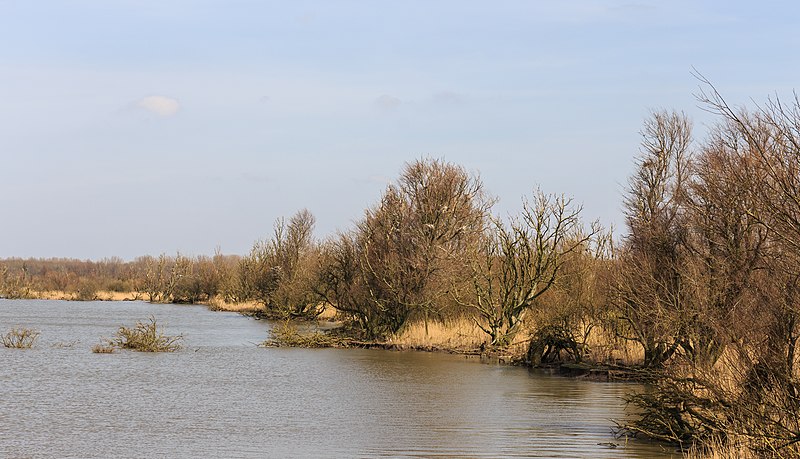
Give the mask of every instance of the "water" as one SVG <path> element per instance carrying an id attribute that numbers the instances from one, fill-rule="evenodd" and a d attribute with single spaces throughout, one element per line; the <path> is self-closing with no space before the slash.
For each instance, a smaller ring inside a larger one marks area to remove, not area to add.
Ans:
<path id="1" fill-rule="evenodd" d="M 521 368 L 483 364 L 458 356 L 425 353 L 366 350 L 265 349 L 254 346 L 268 337 L 269 324 L 233 313 L 213 312 L 197 306 L 153 305 L 140 302 L 80 302 L 0 300 L 0 332 L 21 324 L 42 331 L 33 350 L 0 349 L 0 457 L 171 457 L 546 457 L 637 458 L 670 457 L 667 449 L 648 443 L 614 439 L 611 420 L 625 417 L 620 397 L 632 386 L 586 381 L 542 375 Z M 103 337 L 112 337 L 119 325 L 132 325 L 152 314 L 173 334 L 183 333 L 185 348 L 175 353 L 154 354 L 119 351 L 112 354 L 93 354 L 89 349 Z M 597 444 L 608 442 L 620 445 L 615 448 Z"/>

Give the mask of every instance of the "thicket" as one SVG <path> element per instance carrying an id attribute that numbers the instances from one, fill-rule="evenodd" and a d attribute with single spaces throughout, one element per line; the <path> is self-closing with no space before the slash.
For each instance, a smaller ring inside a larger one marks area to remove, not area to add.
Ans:
<path id="1" fill-rule="evenodd" d="M 277 219 L 271 239 L 256 242 L 249 255 L 242 258 L 233 272 L 232 282 L 227 292 L 230 299 L 242 301 L 253 300 L 264 306 L 262 314 L 270 318 L 291 319 L 312 319 L 320 314 L 319 300 L 314 292 L 314 274 L 317 269 L 319 246 L 313 239 L 313 231 L 315 219 L 309 211 L 303 209 L 288 220 Z"/>
<path id="2" fill-rule="evenodd" d="M 641 345 L 645 354 L 643 365 L 650 369 L 654 390 L 630 398 L 644 413 L 642 420 L 630 426 L 631 430 L 684 445 L 730 443 L 764 456 L 793 457 L 800 455 L 800 376 L 797 350 L 800 307 L 800 121 L 800 104 L 796 98 L 789 106 L 773 99 L 753 111 L 730 107 L 707 81 L 707 91 L 700 95 L 704 105 L 719 118 L 706 139 L 692 147 L 690 123 L 682 113 L 656 112 L 645 124 L 641 154 L 625 200 L 629 232 L 618 252 L 614 292 L 615 316 L 625 337 Z"/>

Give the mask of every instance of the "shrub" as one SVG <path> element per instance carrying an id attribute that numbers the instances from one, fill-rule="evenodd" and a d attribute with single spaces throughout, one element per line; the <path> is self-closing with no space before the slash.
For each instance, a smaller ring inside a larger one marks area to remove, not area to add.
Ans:
<path id="1" fill-rule="evenodd" d="M 143 352 L 171 352 L 180 349 L 180 342 L 183 338 L 183 335 L 171 336 L 164 334 L 163 327 L 159 328 L 156 319 L 151 315 L 147 322 L 138 321 L 134 327 L 129 327 L 121 326 L 117 333 L 117 337 L 109 342 L 115 347 Z"/>
<path id="2" fill-rule="evenodd" d="M 340 344 L 340 340 L 329 334 L 317 332 L 309 333 L 300 333 L 295 325 L 291 324 L 288 320 L 273 327 L 271 331 L 271 338 L 261 344 L 265 347 L 292 347 L 313 348 L 332 347 Z"/>
<path id="3" fill-rule="evenodd" d="M 92 348 L 92 352 L 95 353 L 99 353 L 103 354 L 108 353 L 113 353 L 115 349 L 112 343 L 97 343 L 99 344 L 95 344 Z"/>
<path id="4" fill-rule="evenodd" d="M 38 337 L 40 333 L 32 329 L 21 327 L 17 328 L 13 328 L 7 333 L 1 336 L 0 335 L 0 340 L 6 348 L 13 348 L 24 349 L 31 348 Z"/>
<path id="5" fill-rule="evenodd" d="M 94 301 L 98 299 L 97 292 L 98 294 L 98 289 L 97 282 L 92 279 L 82 279 L 76 290 L 75 295 L 75 299 L 79 301 Z"/>

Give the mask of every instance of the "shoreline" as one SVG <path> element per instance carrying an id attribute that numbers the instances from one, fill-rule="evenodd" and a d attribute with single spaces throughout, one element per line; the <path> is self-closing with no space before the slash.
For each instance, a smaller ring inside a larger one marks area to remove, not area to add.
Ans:
<path id="1" fill-rule="evenodd" d="M 342 322 L 335 320 L 336 311 L 326 307 L 319 317 L 309 322 L 301 321 L 288 321 L 295 328 L 291 333 L 297 338 L 307 338 L 322 335 L 331 338 L 319 343 L 308 345 L 286 342 L 273 337 L 271 347 L 324 347 L 346 349 L 376 349 L 401 352 L 408 351 L 452 354 L 478 358 L 483 362 L 525 367 L 541 370 L 549 374 L 570 378 L 581 378 L 603 382 L 641 382 L 643 378 L 637 375 L 636 366 L 595 363 L 580 363 L 560 362 L 532 367 L 525 359 L 525 354 L 518 344 L 515 350 L 509 349 L 484 350 L 476 340 L 484 337 L 472 333 L 472 341 L 448 342 L 443 336 L 455 335 L 463 338 L 467 333 L 463 330 L 472 328 L 462 323 L 448 324 L 410 325 L 405 333 L 383 341 L 355 339 L 347 336 L 337 336 L 329 333 L 341 327 Z M 0 298 L 13 300 L 20 299 L 51 301 L 101 301 L 105 302 L 126 301 L 147 301 L 142 293 L 128 292 L 97 291 L 91 299 L 81 299 L 78 292 L 52 291 L 32 291 L 23 298 Z M 256 316 L 264 308 L 256 302 L 231 303 L 215 298 L 210 300 L 192 303 L 162 303 L 203 306 L 212 311 L 234 312 L 260 320 L 270 320 Z M 427 331 L 423 334 L 419 328 L 433 329 L 429 336 Z M 298 331 L 296 325 L 303 325 L 303 331 Z M 270 342 L 269 337 L 264 343 Z"/>

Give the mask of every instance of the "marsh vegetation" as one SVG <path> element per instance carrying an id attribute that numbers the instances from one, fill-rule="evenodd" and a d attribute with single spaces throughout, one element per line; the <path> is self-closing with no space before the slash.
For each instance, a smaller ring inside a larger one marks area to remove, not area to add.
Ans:
<path id="1" fill-rule="evenodd" d="M 165 334 L 163 326 L 159 326 L 154 316 L 150 316 L 146 321 L 137 321 L 133 327 L 120 326 L 114 339 L 110 340 L 108 343 L 113 350 L 114 347 L 142 352 L 172 352 L 181 348 L 182 335 L 178 335 L 172 336 Z M 94 347 L 92 352 L 102 353 L 108 350 L 108 347 Z"/>
<path id="2" fill-rule="evenodd" d="M 283 346 L 290 347 L 311 348 L 334 347 L 338 345 L 345 345 L 346 341 L 333 335 L 319 331 L 300 331 L 297 326 L 289 321 L 284 321 L 274 324 L 270 331 L 270 338 L 260 345 L 267 347 L 279 347 Z"/>
<path id="3" fill-rule="evenodd" d="M 683 448 L 732 445 L 757 455 L 800 456 L 800 357 L 797 351 L 800 327 L 800 102 L 771 100 L 753 110 L 730 107 L 707 81 L 700 102 L 718 117 L 703 139 L 694 139 L 692 121 L 679 111 L 655 110 L 644 123 L 634 170 L 625 191 L 626 234 L 618 235 L 582 218 L 582 208 L 567 197 L 534 188 L 515 215 L 494 215 L 494 198 L 486 191 L 479 176 L 455 164 L 429 158 L 408 163 L 380 197 L 350 229 L 317 241 L 313 236 L 314 216 L 306 210 L 276 222 L 271 234 L 242 256 L 187 257 L 183 255 L 140 258 L 134 261 L 4 260 L 0 274 L 0 292 L 7 297 L 25 297 L 49 290 L 74 291 L 74 299 L 92 298 L 92 289 L 124 291 L 151 302 L 253 303 L 261 317 L 285 320 L 314 320 L 325 310 L 336 312 L 338 338 L 320 334 L 304 336 L 288 321 L 275 328 L 273 343 L 307 346 L 330 345 L 337 339 L 391 343 L 414 334 L 421 342 L 449 328 L 443 340 L 479 352 L 498 354 L 533 365 L 580 363 L 630 366 L 655 389 L 629 397 L 644 415 L 636 422 L 625 423 L 622 431 L 675 443 Z M 155 319 L 121 330 L 116 343 L 124 347 L 148 340 L 170 347 L 178 342 L 155 333 Z"/>
<path id="4" fill-rule="evenodd" d="M 0 341 L 5 348 L 27 349 L 32 348 L 34 344 L 39 336 L 39 332 L 30 328 L 20 327 L 15 327 L 6 333 L 1 335 L 0 336 Z"/>
<path id="5" fill-rule="evenodd" d="M 109 354 L 114 353 L 115 347 L 110 343 L 106 342 L 102 342 L 94 345 L 91 349 L 93 353 L 102 354 Z"/>

